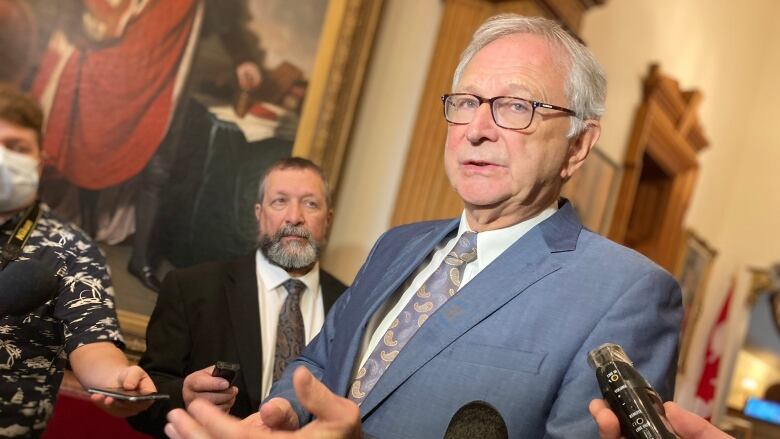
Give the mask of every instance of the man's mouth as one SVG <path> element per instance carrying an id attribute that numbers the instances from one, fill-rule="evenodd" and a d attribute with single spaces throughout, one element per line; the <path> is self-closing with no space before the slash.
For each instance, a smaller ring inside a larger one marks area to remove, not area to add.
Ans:
<path id="1" fill-rule="evenodd" d="M 494 163 L 488 161 L 480 160 L 470 160 L 462 162 L 462 167 L 467 170 L 478 171 L 484 171 L 492 169 L 499 166 Z"/>
<path id="2" fill-rule="evenodd" d="M 276 233 L 275 238 L 275 242 L 296 243 L 294 244 L 299 245 L 304 242 L 308 242 L 310 238 L 310 235 L 306 229 L 302 226 L 291 226 L 287 225 L 289 226 L 285 226 Z"/>

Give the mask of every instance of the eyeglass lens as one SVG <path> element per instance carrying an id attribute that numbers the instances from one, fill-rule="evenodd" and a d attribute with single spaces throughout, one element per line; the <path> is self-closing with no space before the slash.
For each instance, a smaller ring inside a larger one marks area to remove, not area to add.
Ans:
<path id="1" fill-rule="evenodd" d="M 500 97 L 492 100 L 491 111 L 496 124 L 505 128 L 514 129 L 522 129 L 528 127 L 532 120 L 534 109 L 532 102 L 517 98 L 507 97 Z M 466 124 L 472 122 L 481 103 L 477 97 L 470 95 L 451 95 L 446 98 L 445 103 L 445 117 L 449 122 L 457 124 Z"/>

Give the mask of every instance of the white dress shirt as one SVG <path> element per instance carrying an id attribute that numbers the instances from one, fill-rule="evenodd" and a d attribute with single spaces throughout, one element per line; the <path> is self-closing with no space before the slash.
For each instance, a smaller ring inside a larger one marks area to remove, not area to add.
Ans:
<path id="1" fill-rule="evenodd" d="M 258 250 L 256 254 L 256 268 L 260 316 L 262 357 L 261 384 L 261 395 L 264 399 L 270 391 L 273 381 L 273 370 L 279 313 L 288 294 L 282 284 L 291 277 L 284 269 L 273 264 Z M 319 281 L 319 267 L 318 262 L 306 275 L 297 278 L 307 286 L 301 297 L 300 304 L 305 330 L 305 340 L 307 344 L 318 334 L 324 322 L 325 315 L 321 287 Z"/>
<path id="2" fill-rule="evenodd" d="M 355 365 L 355 370 L 363 365 L 384 335 L 393 321 L 400 313 L 422 285 L 438 267 L 444 258 L 454 247 L 459 237 L 464 233 L 471 230 L 468 224 L 464 211 L 461 216 L 460 224 L 457 233 L 448 235 L 436 248 L 432 255 L 427 258 L 404 285 L 398 290 L 403 292 L 400 296 L 396 293 L 380 307 L 368 323 L 360 356 L 360 363 Z M 505 228 L 481 232 L 477 233 L 477 259 L 466 265 L 459 289 L 464 286 L 515 242 L 535 226 L 551 216 L 558 210 L 557 200 L 549 207 L 533 217 L 511 226 Z M 372 334 L 369 339 L 368 334 Z"/>

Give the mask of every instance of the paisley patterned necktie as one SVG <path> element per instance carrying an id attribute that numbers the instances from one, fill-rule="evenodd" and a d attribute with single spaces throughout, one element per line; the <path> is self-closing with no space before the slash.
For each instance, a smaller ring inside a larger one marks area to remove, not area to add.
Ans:
<path id="1" fill-rule="evenodd" d="M 384 372 L 415 333 L 434 312 L 458 291 L 465 266 L 477 258 L 477 234 L 473 232 L 465 232 L 459 239 L 452 251 L 447 255 L 437 269 L 422 285 L 396 318 L 355 376 L 348 395 L 350 399 L 360 405 Z"/>
<path id="2" fill-rule="evenodd" d="M 299 355 L 305 345 L 305 332 L 302 313 L 300 307 L 300 302 L 301 296 L 307 287 L 302 281 L 292 278 L 283 283 L 284 288 L 289 292 L 280 312 L 277 329 L 277 337 L 275 351 L 275 357 L 273 373 L 273 381 L 278 380 L 281 376 L 288 363 Z"/>

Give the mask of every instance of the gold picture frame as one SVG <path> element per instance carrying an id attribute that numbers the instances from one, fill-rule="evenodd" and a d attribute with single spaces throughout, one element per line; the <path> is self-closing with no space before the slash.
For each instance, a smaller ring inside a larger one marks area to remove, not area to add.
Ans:
<path id="1" fill-rule="evenodd" d="M 322 166 L 334 190 L 339 180 L 360 94 L 384 0 L 331 0 L 327 9 L 311 82 L 307 94 L 293 148 L 293 155 L 306 157 Z"/>

